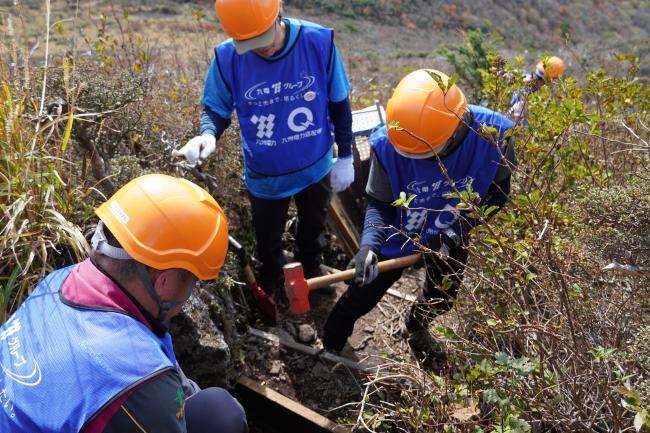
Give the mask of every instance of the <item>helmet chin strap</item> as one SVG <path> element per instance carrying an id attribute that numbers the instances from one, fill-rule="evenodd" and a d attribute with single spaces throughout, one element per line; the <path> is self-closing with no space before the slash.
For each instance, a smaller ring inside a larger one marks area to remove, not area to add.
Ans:
<path id="1" fill-rule="evenodd" d="M 163 301 L 155 290 L 152 283 L 146 265 L 136 261 L 122 248 L 116 247 L 109 244 L 106 237 L 103 229 L 104 225 L 101 219 L 97 225 L 91 243 L 93 250 L 98 253 L 117 260 L 133 260 L 136 262 L 136 267 L 139 279 L 146 288 L 149 295 L 157 304 L 159 308 L 158 316 L 155 319 L 168 326 L 170 318 L 167 317 L 170 310 L 176 306 L 182 304 L 188 300 L 193 291 L 193 286 L 182 300 L 174 301 Z"/>
<path id="2" fill-rule="evenodd" d="M 123 248 L 116 247 L 109 244 L 104 232 L 104 223 L 100 220 L 97 225 L 95 231 L 91 240 L 91 244 L 93 251 L 111 258 L 119 260 L 134 260 Z"/>
<path id="3" fill-rule="evenodd" d="M 182 304 L 188 300 L 192 294 L 194 286 L 193 285 L 183 299 L 174 301 L 163 301 L 155 290 L 152 283 L 146 266 L 136 261 L 136 268 L 141 281 L 147 290 L 150 297 L 158 304 L 159 310 L 158 315 L 156 319 L 167 326 L 168 326 L 171 318 L 167 317 L 170 310 L 175 307 Z"/>

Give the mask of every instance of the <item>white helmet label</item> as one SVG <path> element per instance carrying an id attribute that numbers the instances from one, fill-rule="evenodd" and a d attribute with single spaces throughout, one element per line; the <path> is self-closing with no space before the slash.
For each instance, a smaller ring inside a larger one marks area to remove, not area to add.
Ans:
<path id="1" fill-rule="evenodd" d="M 126 213 L 117 202 L 117 201 L 114 200 L 110 203 L 109 208 L 111 212 L 118 220 L 124 224 L 127 224 L 130 219 L 128 215 Z"/>

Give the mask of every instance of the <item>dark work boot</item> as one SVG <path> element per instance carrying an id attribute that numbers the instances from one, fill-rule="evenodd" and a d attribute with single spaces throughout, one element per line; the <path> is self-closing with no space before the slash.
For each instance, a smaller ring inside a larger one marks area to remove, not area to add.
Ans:
<path id="1" fill-rule="evenodd" d="M 421 366 L 426 369 L 436 372 L 440 372 L 446 364 L 447 356 L 439 342 L 433 338 L 427 329 L 421 329 L 411 332 L 407 330 L 406 326 L 403 326 L 401 332 L 402 337 L 405 338 L 411 350 L 413 355 Z"/>

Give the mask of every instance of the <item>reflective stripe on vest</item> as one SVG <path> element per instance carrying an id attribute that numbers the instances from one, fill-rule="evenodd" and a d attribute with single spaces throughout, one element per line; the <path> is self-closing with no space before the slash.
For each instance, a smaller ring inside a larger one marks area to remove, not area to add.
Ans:
<path id="1" fill-rule="evenodd" d="M 59 289 L 74 266 L 72 266 L 51 273 L 38 285 L 24 303 L 0 329 L 0 431 L 4 433 L 64 432 L 78 433 L 87 421 L 114 399 L 143 380 L 168 369 L 173 369 L 176 364 L 169 334 L 159 340 L 143 323 L 119 312 L 70 307 L 60 300 Z"/>

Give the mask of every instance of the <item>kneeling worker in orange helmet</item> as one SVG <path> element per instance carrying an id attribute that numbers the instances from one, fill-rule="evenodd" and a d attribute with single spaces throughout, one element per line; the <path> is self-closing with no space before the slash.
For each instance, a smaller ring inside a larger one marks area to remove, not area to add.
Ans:
<path id="1" fill-rule="evenodd" d="M 378 274 L 376 263 L 381 260 L 409 255 L 419 249 L 412 239 L 419 238 L 419 243 L 434 252 L 425 254 L 426 279 L 423 291 L 406 316 L 403 334 L 417 359 L 429 368 L 441 368 L 446 354 L 429 333 L 428 326 L 433 317 L 450 309 L 461 283 L 467 258 L 469 231 L 480 222 L 455 208 L 460 199 L 449 195 L 469 188 L 481 196 L 480 205 L 503 207 L 510 192 L 511 168 L 515 163 L 512 143 L 502 137 L 513 125 L 505 116 L 483 107 L 468 104 L 460 88 L 454 84 L 444 93 L 431 74 L 437 75 L 446 86 L 449 80 L 445 74 L 430 70 L 417 70 L 402 78 L 387 106 L 387 123 L 398 122 L 400 127 L 383 127 L 370 137 L 373 153 L 366 191 L 369 197 L 360 248 L 354 258 L 355 276 L 348 289 L 336 303 L 324 326 L 323 343 L 327 350 L 341 351 L 353 330 L 356 320 L 370 311 L 402 274 L 401 269 Z M 391 206 L 401 193 L 415 196 L 408 208 Z M 498 133 L 491 141 L 477 132 L 485 126 L 494 127 Z M 448 279 L 451 287 L 443 286 Z"/>
<path id="2" fill-rule="evenodd" d="M 241 406 L 228 392 L 220 388 L 199 389 L 197 385 L 185 377 L 176 360 L 167 326 L 169 319 L 178 313 L 199 279 L 209 280 L 217 277 L 227 252 L 228 225 L 222 209 L 207 192 L 191 182 L 160 174 L 151 174 L 136 178 L 124 186 L 95 211 L 100 219 L 93 237 L 93 256 L 80 263 L 52 272 L 41 281 L 24 303 L 0 329 L 0 376 L 2 409 L 0 413 L 0 431 L 9 433 L 58 432 L 72 433 L 213 432 L 243 433 L 247 431 L 246 417 Z"/>

